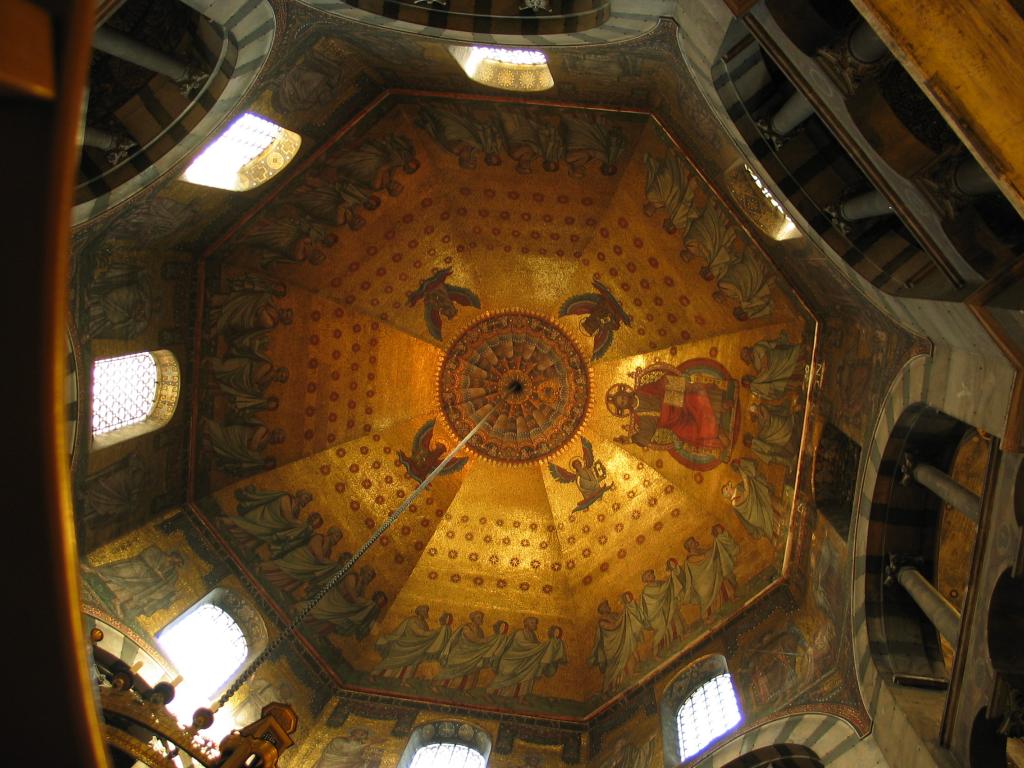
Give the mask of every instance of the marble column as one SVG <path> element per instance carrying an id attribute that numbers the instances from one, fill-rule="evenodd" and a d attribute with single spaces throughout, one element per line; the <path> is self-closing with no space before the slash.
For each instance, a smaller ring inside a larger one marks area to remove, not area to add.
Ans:
<path id="1" fill-rule="evenodd" d="M 960 627 L 960 614 L 915 567 L 905 565 L 897 569 L 896 580 L 907 592 L 943 638 L 956 648 Z"/>
<path id="2" fill-rule="evenodd" d="M 850 222 L 883 216 L 892 215 L 894 211 L 887 199 L 877 190 L 872 190 L 846 200 L 839 205 L 838 210 L 839 216 L 846 221 Z"/>
<path id="3" fill-rule="evenodd" d="M 975 494 L 963 486 L 946 473 L 929 464 L 923 463 L 914 464 L 907 458 L 904 465 L 904 470 L 918 483 L 929 490 L 945 502 L 961 512 L 975 523 L 979 523 L 981 507 L 981 499 Z"/>
<path id="4" fill-rule="evenodd" d="M 953 183 L 957 192 L 968 197 L 976 197 L 998 192 L 998 187 L 995 182 L 973 158 L 966 158 L 958 164 L 953 173 Z"/>
<path id="5" fill-rule="evenodd" d="M 182 82 L 191 76 L 190 68 L 185 64 L 126 35 L 106 27 L 101 27 L 94 32 L 93 47 L 111 55 L 167 77 L 176 82 Z"/>
<path id="6" fill-rule="evenodd" d="M 785 136 L 794 130 L 814 113 L 814 109 L 804 94 L 800 91 L 795 91 L 775 114 L 768 120 L 768 128 L 775 134 L 779 136 Z"/>
<path id="7" fill-rule="evenodd" d="M 881 60 L 888 52 L 887 47 L 866 22 L 861 22 L 852 33 L 847 41 L 850 54 L 859 62 L 863 64 L 872 64 Z"/>
<path id="8" fill-rule="evenodd" d="M 137 143 L 126 135 L 116 135 L 100 129 L 87 126 L 84 129 L 82 145 L 106 151 L 107 161 L 112 165 L 116 165 L 127 159 L 130 150 L 136 147 Z"/>

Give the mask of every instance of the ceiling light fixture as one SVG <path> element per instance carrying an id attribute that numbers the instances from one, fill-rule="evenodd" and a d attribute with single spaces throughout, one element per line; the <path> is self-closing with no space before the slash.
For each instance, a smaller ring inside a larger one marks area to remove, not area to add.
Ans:
<path id="1" fill-rule="evenodd" d="M 506 90 L 521 91 L 542 91 L 553 87 L 554 82 L 548 66 L 545 54 L 538 50 L 484 47 L 480 46 L 450 46 L 449 51 L 469 78 L 481 84 Z"/>
<path id="2" fill-rule="evenodd" d="M 234 191 L 244 191 L 258 186 L 273 177 L 293 159 L 301 144 L 301 136 L 254 114 L 247 112 L 235 119 L 227 129 L 198 155 L 182 175 L 182 179 L 190 183 Z"/>

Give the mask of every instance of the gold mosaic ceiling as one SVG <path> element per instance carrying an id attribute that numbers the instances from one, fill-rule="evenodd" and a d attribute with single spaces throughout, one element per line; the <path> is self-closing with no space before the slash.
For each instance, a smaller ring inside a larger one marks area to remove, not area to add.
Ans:
<path id="1" fill-rule="evenodd" d="M 747 605 L 779 578 L 785 563 L 805 413 L 804 368 L 811 360 L 816 323 L 722 202 L 652 117 L 642 114 L 391 96 L 294 172 L 293 178 L 210 251 L 206 268 L 196 439 L 195 496 L 210 525 L 284 618 L 294 613 L 485 413 L 488 425 L 312 613 L 302 640 L 338 682 L 350 688 L 530 713 L 582 718 L 637 683 Z"/>

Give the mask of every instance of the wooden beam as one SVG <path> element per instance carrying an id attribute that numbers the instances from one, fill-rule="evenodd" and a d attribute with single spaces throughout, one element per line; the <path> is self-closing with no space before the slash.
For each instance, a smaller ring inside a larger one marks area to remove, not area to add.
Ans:
<path id="1" fill-rule="evenodd" d="M 18 95 L 50 100 L 55 97 L 55 55 L 52 22 L 48 13 L 40 7 L 25 0 L 4 0 L 0 5 L 0 91 L 6 95 Z"/>
<path id="2" fill-rule="evenodd" d="M 1024 101 L 1020 89 L 1024 79 L 1024 18 L 1005 0 L 853 0 L 854 5 L 908 70 L 984 168 L 990 173 L 1017 211 L 1024 217 Z"/>
<path id="3" fill-rule="evenodd" d="M 723 0 L 724 3 L 733 14 L 733 15 L 738 18 L 749 12 L 760 0 Z"/>

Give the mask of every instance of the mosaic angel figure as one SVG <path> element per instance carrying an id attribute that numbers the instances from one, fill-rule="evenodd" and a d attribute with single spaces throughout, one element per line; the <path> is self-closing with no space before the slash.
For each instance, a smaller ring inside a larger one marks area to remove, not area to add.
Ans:
<path id="1" fill-rule="evenodd" d="M 442 318 L 453 319 L 458 311 L 456 305 L 469 306 L 479 309 L 481 305 L 478 296 L 469 289 L 447 284 L 447 280 L 454 271 L 450 268 L 436 270 L 431 276 L 425 279 L 415 291 L 408 293 L 407 304 L 412 307 L 422 300 L 424 308 L 424 318 L 430 335 L 439 341 L 442 340 Z"/>
<path id="2" fill-rule="evenodd" d="M 432 418 L 420 428 L 414 437 L 410 456 L 399 450 L 398 457 L 410 477 L 417 482 L 421 482 L 440 464 L 448 449 L 444 443 L 437 443 L 431 446 L 436 421 Z M 452 460 L 439 474 L 448 475 L 460 471 L 468 460 L 467 456 Z"/>
<path id="3" fill-rule="evenodd" d="M 594 339 L 593 350 L 590 360 L 595 361 L 602 357 L 611 346 L 615 334 L 623 325 L 631 327 L 632 319 L 608 288 L 598 280 L 594 280 L 593 285 L 597 292 L 580 294 L 571 297 L 564 302 L 559 311 L 559 316 L 580 315 L 584 318 L 581 322 L 581 329 Z"/>
<path id="4" fill-rule="evenodd" d="M 603 463 L 595 460 L 592 443 L 586 438 L 581 436 L 582 456 L 574 459 L 570 464 L 571 470 L 559 466 L 553 463 L 549 463 L 549 470 L 553 478 L 560 483 L 575 483 L 583 497 L 572 511 L 579 512 L 586 509 L 601 499 L 606 492 L 614 489 L 614 483 L 608 484 L 603 483 L 607 473 Z"/>

